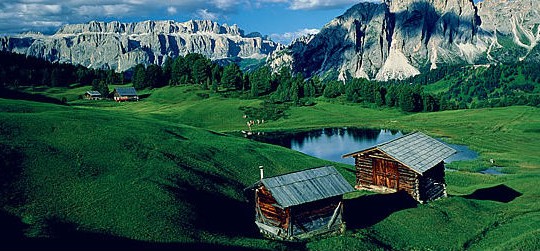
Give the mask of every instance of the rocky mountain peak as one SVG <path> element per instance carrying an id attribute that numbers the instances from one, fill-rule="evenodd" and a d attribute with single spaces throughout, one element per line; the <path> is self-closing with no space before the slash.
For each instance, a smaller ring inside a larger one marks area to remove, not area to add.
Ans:
<path id="1" fill-rule="evenodd" d="M 225 24 L 221 25 L 216 22 L 208 20 L 192 20 L 182 23 L 169 20 L 167 21 L 149 21 L 151 20 L 134 23 L 121 23 L 116 21 L 108 22 L 102 22 L 92 21 L 86 24 L 68 24 L 59 29 L 56 33 L 58 35 L 64 35 L 86 33 L 113 33 L 127 35 L 136 35 L 152 33 L 175 34 L 190 34 L 203 33 L 226 34 L 230 35 L 243 36 L 244 32 L 243 30 L 239 29 L 237 25 L 229 26 Z"/>
<path id="2" fill-rule="evenodd" d="M 472 0 L 385 0 L 378 3 L 363 2 L 352 7 L 341 16 L 337 17 L 322 28 L 320 33 L 307 41 L 296 41 L 282 51 L 274 52 L 269 63 L 273 68 L 288 67 L 307 76 L 322 75 L 343 79 L 358 77 L 381 80 L 408 78 L 427 70 L 450 64 L 470 64 L 525 59 L 540 39 L 540 9 L 535 0 L 514 1 L 510 0 L 486 0 L 477 6 Z"/>
<path id="3" fill-rule="evenodd" d="M 63 26 L 54 34 L 49 36 L 26 34 L 0 38 L 0 50 L 16 52 L 22 54 L 34 56 L 55 62 L 73 63 L 95 68 L 113 69 L 119 71 L 127 70 L 140 63 L 147 64 L 162 64 L 166 57 L 174 57 L 191 53 L 200 53 L 212 59 L 222 59 L 231 57 L 252 58 L 264 58 L 277 49 L 280 45 L 260 35 L 252 34 L 244 37 L 244 32 L 236 25 L 231 26 L 207 20 L 192 20 L 185 22 L 169 21 L 146 21 L 133 23 L 107 22 L 92 21 L 85 24 L 71 24 Z"/>

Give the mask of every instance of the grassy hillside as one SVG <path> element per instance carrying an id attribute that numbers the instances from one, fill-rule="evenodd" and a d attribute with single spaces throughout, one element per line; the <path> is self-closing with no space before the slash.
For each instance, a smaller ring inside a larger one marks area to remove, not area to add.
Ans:
<path id="1" fill-rule="evenodd" d="M 0 100 L 0 119 L 1 123 L 0 144 L 3 156 L 2 171 L 11 175 L 4 185 L 10 188 L 2 192 L 2 205 L 5 210 L 20 217 L 28 227 L 26 234 L 35 237 L 55 236 L 55 226 L 59 224 L 73 224 L 74 228 L 86 231 L 92 231 L 138 240 L 157 242 L 212 242 L 234 244 L 236 239 L 250 239 L 248 246 L 263 247 L 267 241 L 248 238 L 255 234 L 250 217 L 252 213 L 242 193 L 243 189 L 258 179 L 258 165 L 266 165 L 268 176 L 314 166 L 320 166 L 329 163 L 282 148 L 191 127 L 113 111 L 74 108 L 26 101 Z"/>
<path id="2" fill-rule="evenodd" d="M 149 96 L 139 102 L 127 103 L 76 101 L 67 106 L 12 100 L 0 100 L 0 145 L 5 168 L 1 171 L 10 175 L 3 182 L 2 206 L 5 211 L 22 219 L 28 236 L 63 236 L 58 231 L 67 225 L 82 231 L 150 242 L 171 243 L 204 243 L 218 247 L 281 249 L 286 248 L 305 248 L 317 250 L 432 249 L 454 250 L 459 249 L 510 249 L 533 250 L 539 248 L 540 210 L 540 191 L 538 187 L 540 174 L 540 109 L 528 107 L 516 107 L 424 113 L 408 115 L 392 109 L 375 109 L 316 100 L 316 105 L 308 107 L 291 107 L 281 119 L 258 126 L 255 130 L 294 130 L 312 128 L 349 126 L 423 131 L 455 143 L 464 144 L 481 153 L 478 161 L 452 163 L 451 167 L 461 170 L 447 173 L 449 198 L 423 205 L 412 205 L 393 195 L 367 195 L 361 192 L 350 195 L 345 208 L 349 229 L 345 235 L 318 239 L 293 246 L 261 239 L 252 223 L 252 210 L 244 200 L 242 189 L 257 179 L 257 165 L 265 165 L 269 176 L 328 163 L 285 149 L 219 133 L 246 129 L 241 106 L 260 107 L 260 100 L 225 98 L 189 87 L 166 87 L 148 92 Z M 502 176 L 484 175 L 475 172 L 491 166 L 490 158 L 508 174 Z M 353 179 L 350 167 L 340 165 L 339 169 L 352 184 Z M 504 201 L 505 196 L 515 200 Z"/>

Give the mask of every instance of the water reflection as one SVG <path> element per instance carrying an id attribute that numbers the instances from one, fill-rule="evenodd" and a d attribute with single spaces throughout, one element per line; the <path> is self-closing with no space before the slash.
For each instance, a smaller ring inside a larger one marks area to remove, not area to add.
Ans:
<path id="1" fill-rule="evenodd" d="M 267 133 L 264 135 L 255 135 L 251 137 L 255 140 L 282 146 L 313 156 L 323 159 L 338 162 L 354 165 L 354 159 L 350 158 L 343 159 L 341 156 L 348 153 L 368 148 L 399 137 L 404 135 L 401 131 L 368 129 L 346 128 L 325 128 L 325 129 L 296 133 Z"/>
<path id="2" fill-rule="evenodd" d="M 450 144 L 443 142 L 453 148 L 457 151 L 457 154 L 455 154 L 446 159 L 445 160 L 446 163 L 455 162 L 453 161 L 458 161 L 473 160 L 478 158 L 479 156 L 480 155 L 476 152 L 471 150 L 466 146 L 462 145 Z"/>
<path id="3" fill-rule="evenodd" d="M 284 132 L 276 132 L 250 135 L 249 137 L 255 140 L 263 142 L 282 146 L 316 157 L 323 159 L 347 164 L 354 165 L 354 158 L 344 158 L 340 157 L 345 154 L 369 148 L 388 141 L 395 139 L 404 135 L 402 131 L 379 129 L 341 128 L 326 128 L 312 131 L 294 133 Z M 472 151 L 465 146 L 448 144 L 457 150 L 457 154 L 445 160 L 448 163 L 454 161 L 477 159 L 478 155 L 476 152 Z"/>

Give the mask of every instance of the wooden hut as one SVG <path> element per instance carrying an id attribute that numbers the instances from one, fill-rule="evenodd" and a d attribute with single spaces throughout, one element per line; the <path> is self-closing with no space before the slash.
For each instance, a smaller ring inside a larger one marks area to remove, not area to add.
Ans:
<path id="1" fill-rule="evenodd" d="M 343 203 L 343 194 L 354 191 L 352 187 L 334 167 L 330 166 L 317 168 L 263 179 L 252 187 L 255 191 L 255 206 L 256 218 L 255 223 L 263 234 L 273 239 L 292 240 L 306 238 L 316 235 L 343 231 L 344 227 L 342 219 Z"/>
<path id="2" fill-rule="evenodd" d="M 125 101 L 137 101 L 140 99 L 139 98 L 134 87 L 117 87 L 119 88 L 115 88 L 113 92 L 114 100 L 118 102 Z"/>
<path id="3" fill-rule="evenodd" d="M 90 100 L 98 100 L 102 99 L 102 94 L 98 91 L 87 91 L 84 95 L 85 99 Z"/>
<path id="4" fill-rule="evenodd" d="M 421 203 L 437 199 L 442 197 L 446 197 L 446 190 L 444 160 L 457 152 L 456 150 L 439 141 L 420 132 L 415 132 L 393 140 L 364 150 L 345 155 L 342 157 L 354 157 L 356 169 L 356 188 L 381 192 L 395 192 L 403 190 L 410 194 L 413 198 Z"/>

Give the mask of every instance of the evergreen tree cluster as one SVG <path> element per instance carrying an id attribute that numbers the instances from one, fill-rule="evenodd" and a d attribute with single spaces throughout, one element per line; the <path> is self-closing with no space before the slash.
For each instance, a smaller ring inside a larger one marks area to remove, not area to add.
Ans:
<path id="1" fill-rule="evenodd" d="M 16 88 L 20 86 L 37 86 L 64 87 L 76 83 L 83 85 L 94 86 L 95 81 L 102 81 L 105 83 L 123 83 L 123 75 L 110 70 L 99 70 L 89 69 L 80 65 L 76 65 L 57 63 L 53 63 L 33 57 L 7 52 L 0 52 L 0 87 L 5 87 Z"/>
<path id="2" fill-rule="evenodd" d="M 241 70 L 237 64 L 230 64 L 223 67 L 200 54 L 192 53 L 185 56 L 180 56 L 174 59 L 166 58 L 162 67 L 155 65 L 151 65 L 147 66 L 140 64 L 134 68 L 132 80 L 134 87 L 138 89 L 149 88 L 158 88 L 167 85 L 173 86 L 184 85 L 198 85 L 203 89 L 211 89 L 217 92 L 220 85 L 226 90 L 247 90 L 249 87 L 249 79 Z"/>
<path id="3" fill-rule="evenodd" d="M 301 73 L 293 74 L 287 67 L 274 74 L 266 65 L 244 73 L 235 62 L 223 67 L 200 54 L 189 54 L 175 58 L 167 58 L 162 66 L 138 64 L 131 71 L 120 74 L 110 70 L 97 70 L 67 64 L 51 63 L 44 60 L 6 52 L 0 52 L 0 86 L 15 88 L 19 86 L 66 86 L 77 83 L 90 86 L 104 95 L 108 95 L 109 91 L 108 85 L 121 83 L 131 80 L 135 88 L 139 89 L 183 85 L 199 85 L 201 89 L 227 93 L 238 93 L 255 98 L 263 96 L 271 103 L 292 103 L 296 105 L 313 105 L 313 98 L 322 96 L 329 99 L 341 97 L 349 102 L 372 104 L 378 107 L 395 107 L 407 112 L 436 111 L 445 110 L 518 105 L 540 106 L 540 72 L 534 64 L 524 62 L 513 65 L 492 65 L 485 67 L 461 66 L 445 66 L 402 81 L 377 82 L 364 79 L 352 79 L 346 82 L 334 81 L 322 81 L 317 77 L 306 79 Z M 448 91 L 440 94 L 432 94 L 424 92 L 424 85 L 443 82 L 449 86 Z M 131 78 L 124 79 L 124 75 Z"/>
<path id="4" fill-rule="evenodd" d="M 536 65 L 521 62 L 517 64 L 509 65 L 498 64 L 483 68 L 466 67 L 447 78 L 451 84 L 448 92 L 442 96 L 450 103 L 449 109 L 453 109 L 493 107 L 498 107 L 516 105 L 524 105 L 539 106 L 538 102 L 540 94 L 540 74 Z"/>
<path id="5" fill-rule="evenodd" d="M 344 95 L 347 101 L 355 103 L 365 103 L 374 104 L 379 107 L 385 106 L 390 107 L 397 107 L 406 112 L 437 111 L 441 110 L 439 97 L 435 97 L 429 94 L 424 93 L 422 86 L 417 84 L 387 83 L 371 81 L 364 79 L 353 79 L 345 83 L 336 81 L 327 83 L 324 92 L 324 97 L 333 98 Z"/>

